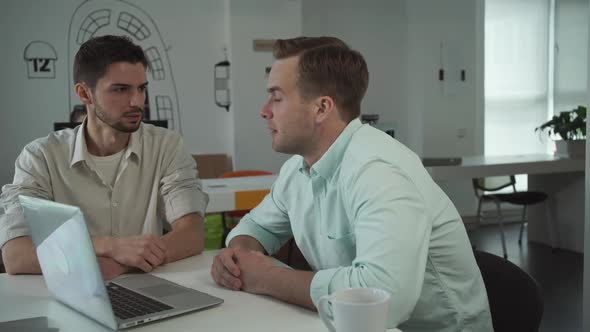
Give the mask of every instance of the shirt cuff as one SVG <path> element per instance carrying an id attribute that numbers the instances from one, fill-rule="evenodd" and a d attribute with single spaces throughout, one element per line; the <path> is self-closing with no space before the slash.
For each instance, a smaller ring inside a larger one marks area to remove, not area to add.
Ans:
<path id="1" fill-rule="evenodd" d="M 205 215 L 205 210 L 209 200 L 209 198 L 207 194 L 201 191 L 191 188 L 192 189 L 184 189 L 176 192 L 174 196 L 166 201 L 166 218 L 170 224 L 182 217 L 190 213 L 199 213 L 204 219 Z"/>
<path id="2" fill-rule="evenodd" d="M 29 231 L 22 214 L 5 214 L 0 216 L 0 251 L 6 242 L 7 242 L 15 238 L 29 235 Z"/>
<path id="3" fill-rule="evenodd" d="M 268 231 L 250 219 L 246 216 L 240 220 L 240 221 L 228 235 L 226 239 L 226 246 L 229 246 L 230 241 L 235 237 L 241 235 L 245 235 L 250 236 L 256 239 L 264 248 L 269 255 L 273 254 L 280 249 L 281 244 L 278 238 Z"/>
<path id="4" fill-rule="evenodd" d="M 332 268 L 334 269 L 319 270 L 314 276 L 311 283 L 310 288 L 310 297 L 317 308 L 319 300 L 322 296 L 330 294 L 330 285 L 334 276 L 340 268 Z"/>

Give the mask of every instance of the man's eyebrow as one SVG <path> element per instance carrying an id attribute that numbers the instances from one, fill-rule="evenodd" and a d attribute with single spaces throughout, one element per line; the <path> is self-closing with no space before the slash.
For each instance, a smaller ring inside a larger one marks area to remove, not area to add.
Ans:
<path id="1" fill-rule="evenodd" d="M 272 93 L 276 91 L 282 92 L 282 89 L 281 88 L 277 86 L 275 86 L 267 88 L 267 92 L 271 94 Z"/>
<path id="2" fill-rule="evenodd" d="M 111 84 L 111 87 L 131 87 L 132 85 L 124 83 L 115 83 Z M 138 87 L 147 87 L 147 86 L 149 82 L 144 82 Z"/>
<path id="3" fill-rule="evenodd" d="M 131 87 L 131 85 L 130 84 L 120 83 L 114 83 L 110 85 L 112 86 L 110 87 Z"/>

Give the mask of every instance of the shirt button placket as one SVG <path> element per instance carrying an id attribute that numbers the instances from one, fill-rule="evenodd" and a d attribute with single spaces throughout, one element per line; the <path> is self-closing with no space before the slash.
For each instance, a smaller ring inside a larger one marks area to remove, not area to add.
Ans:
<path id="1" fill-rule="evenodd" d="M 110 216 L 113 234 L 114 235 L 118 235 L 120 231 L 118 226 L 116 222 L 116 217 L 118 209 L 118 207 L 120 203 L 118 200 L 118 196 L 115 190 L 111 191 L 111 199 Z"/>
<path id="2" fill-rule="evenodd" d="M 314 208 L 316 221 L 320 223 L 321 226 L 322 211 L 321 202 L 321 196 L 320 194 L 322 190 L 321 186 L 322 186 L 321 180 L 322 180 L 320 176 L 313 170 L 312 171 L 311 177 L 312 185 L 312 191 L 314 202 Z"/>

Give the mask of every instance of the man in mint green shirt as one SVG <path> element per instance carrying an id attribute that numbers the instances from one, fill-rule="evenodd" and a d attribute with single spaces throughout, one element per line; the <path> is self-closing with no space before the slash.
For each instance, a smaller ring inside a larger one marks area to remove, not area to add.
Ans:
<path id="1" fill-rule="evenodd" d="M 393 294 L 388 327 L 399 327 L 404 331 L 493 331 L 486 291 L 461 219 L 454 205 L 431 178 L 414 153 L 386 134 L 358 121 L 360 105 L 368 84 L 367 66 L 361 54 L 351 49 L 339 39 L 329 37 L 301 38 L 276 41 L 274 53 L 276 59 L 269 76 L 267 88 L 269 95 L 261 111 L 271 133 L 273 150 L 296 155 L 284 164 L 270 193 L 261 204 L 244 217 L 227 238 L 227 247 L 214 260 L 211 273 L 217 283 L 231 289 L 272 296 L 314 310 L 320 297 L 344 288 L 359 287 L 374 287 L 386 290 Z M 266 254 L 273 254 L 293 236 L 314 272 L 298 271 L 276 266 Z"/>

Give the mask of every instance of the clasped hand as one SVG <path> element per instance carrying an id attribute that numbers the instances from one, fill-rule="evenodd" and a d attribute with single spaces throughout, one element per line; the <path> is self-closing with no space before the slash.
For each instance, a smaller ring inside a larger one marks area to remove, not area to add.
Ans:
<path id="1" fill-rule="evenodd" d="M 138 268 L 145 272 L 150 272 L 155 268 L 166 262 L 166 247 L 162 239 L 153 235 L 143 235 L 118 238 L 113 238 L 109 256 L 119 263 L 128 266 Z"/>
<path id="2" fill-rule="evenodd" d="M 211 275 L 217 284 L 233 290 L 243 290 L 252 293 L 261 294 L 265 294 L 265 279 L 272 268 L 276 267 L 271 258 L 258 251 L 254 251 L 237 248 L 227 248 L 222 250 L 214 259 L 211 269 Z"/>

